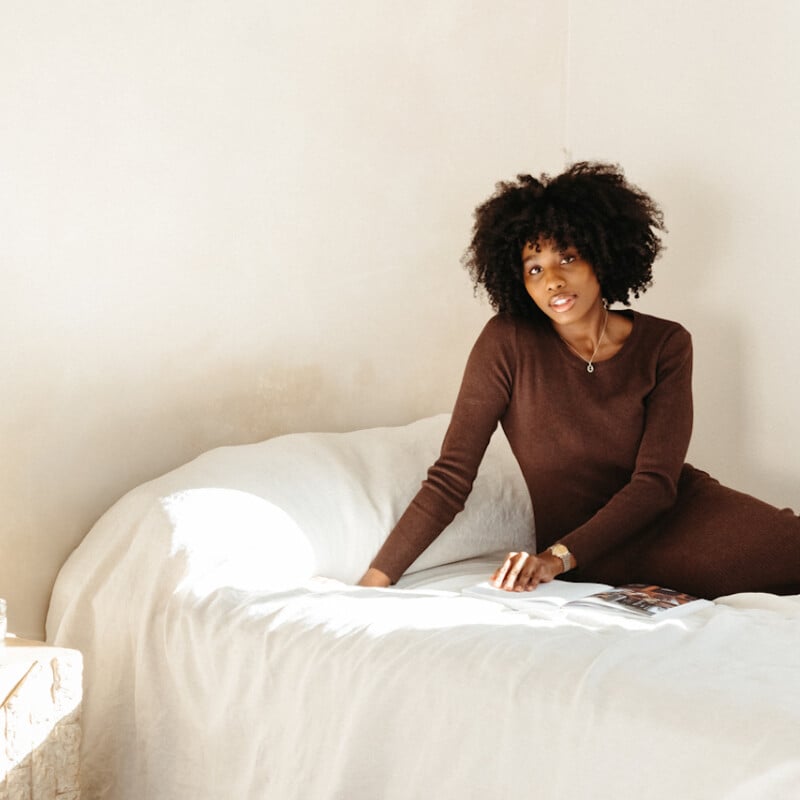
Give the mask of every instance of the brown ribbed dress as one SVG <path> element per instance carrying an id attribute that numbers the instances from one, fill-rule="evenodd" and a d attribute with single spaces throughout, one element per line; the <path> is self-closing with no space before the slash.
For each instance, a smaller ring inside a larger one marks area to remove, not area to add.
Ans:
<path id="1" fill-rule="evenodd" d="M 800 518 L 790 509 L 780 510 L 748 495 L 724 487 L 706 473 L 684 463 L 692 429 L 692 338 L 679 324 L 637 312 L 623 311 L 634 323 L 624 346 L 610 359 L 596 364 L 594 373 L 563 342 L 546 319 L 521 320 L 500 313 L 489 321 L 472 349 L 440 456 L 371 565 L 396 580 L 463 508 L 490 437 L 500 421 L 521 469 L 533 501 L 538 551 L 560 539 L 574 555 L 580 567 L 564 577 L 615 584 L 631 582 L 657 583 L 708 598 L 741 591 L 767 591 L 782 594 L 800 593 Z"/>

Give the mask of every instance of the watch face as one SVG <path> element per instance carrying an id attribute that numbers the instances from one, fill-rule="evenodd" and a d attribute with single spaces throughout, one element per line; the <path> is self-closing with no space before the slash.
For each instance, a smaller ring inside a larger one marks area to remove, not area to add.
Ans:
<path id="1" fill-rule="evenodd" d="M 566 546 L 562 544 L 553 545 L 550 549 L 552 554 L 560 557 L 568 554 L 569 552 Z"/>

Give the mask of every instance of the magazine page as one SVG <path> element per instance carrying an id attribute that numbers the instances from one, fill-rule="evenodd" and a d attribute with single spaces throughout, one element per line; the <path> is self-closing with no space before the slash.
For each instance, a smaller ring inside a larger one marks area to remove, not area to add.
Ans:
<path id="1" fill-rule="evenodd" d="M 623 586 L 609 589 L 571 601 L 565 610 L 570 611 L 574 609 L 595 610 L 599 612 L 620 614 L 640 619 L 659 619 L 691 613 L 709 605 L 710 601 L 698 598 L 686 593 L 655 585 L 630 584 Z"/>
<path id="2" fill-rule="evenodd" d="M 606 584 L 573 582 L 558 580 L 554 580 L 546 583 L 540 583 L 534 590 L 522 592 L 508 591 L 496 588 L 486 581 L 462 590 L 462 594 L 494 601 L 518 610 L 558 610 L 567 603 L 597 593 L 612 590 L 612 586 Z"/>

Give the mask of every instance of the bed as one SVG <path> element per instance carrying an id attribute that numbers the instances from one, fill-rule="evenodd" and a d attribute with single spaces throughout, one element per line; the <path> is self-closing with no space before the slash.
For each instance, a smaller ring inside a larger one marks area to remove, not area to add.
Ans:
<path id="1" fill-rule="evenodd" d="M 495 434 L 466 508 L 394 588 L 353 587 L 437 454 L 449 418 L 443 414 L 400 427 L 341 433 L 292 434 L 249 445 L 219 448 L 128 493 L 101 518 L 64 565 L 54 588 L 47 621 L 48 642 L 81 649 L 84 659 L 82 782 L 87 800 L 394 800 L 512 796 L 549 798 L 755 799 L 800 797 L 800 597 L 746 594 L 724 597 L 693 615 L 652 624 L 606 618 L 579 621 L 529 614 L 460 593 L 487 576 L 507 549 L 533 546 L 533 516 L 525 487 L 501 430 Z"/>

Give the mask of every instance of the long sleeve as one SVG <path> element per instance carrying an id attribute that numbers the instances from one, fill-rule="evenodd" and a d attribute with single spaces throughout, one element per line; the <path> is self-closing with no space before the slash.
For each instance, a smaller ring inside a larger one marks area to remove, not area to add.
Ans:
<path id="1" fill-rule="evenodd" d="M 559 539 L 574 553 L 580 568 L 585 568 L 645 530 L 674 504 L 692 429 L 692 351 L 689 333 L 676 323 L 633 312 L 628 312 L 634 324 L 628 339 L 616 356 L 597 364 L 592 374 L 549 325 L 536 320 L 515 320 L 500 314 L 488 322 L 470 356 L 440 457 L 372 564 L 395 581 L 463 508 L 490 437 L 501 420 L 528 487 L 533 504 L 537 544 L 540 551 Z"/>
<path id="2" fill-rule="evenodd" d="M 468 360 L 449 426 L 442 445 L 440 456 L 430 469 L 419 491 L 398 521 L 370 566 L 385 572 L 394 583 L 464 507 L 489 441 L 508 405 L 512 389 L 515 364 L 515 327 L 513 321 L 501 314 L 490 319 L 473 347 Z"/>

